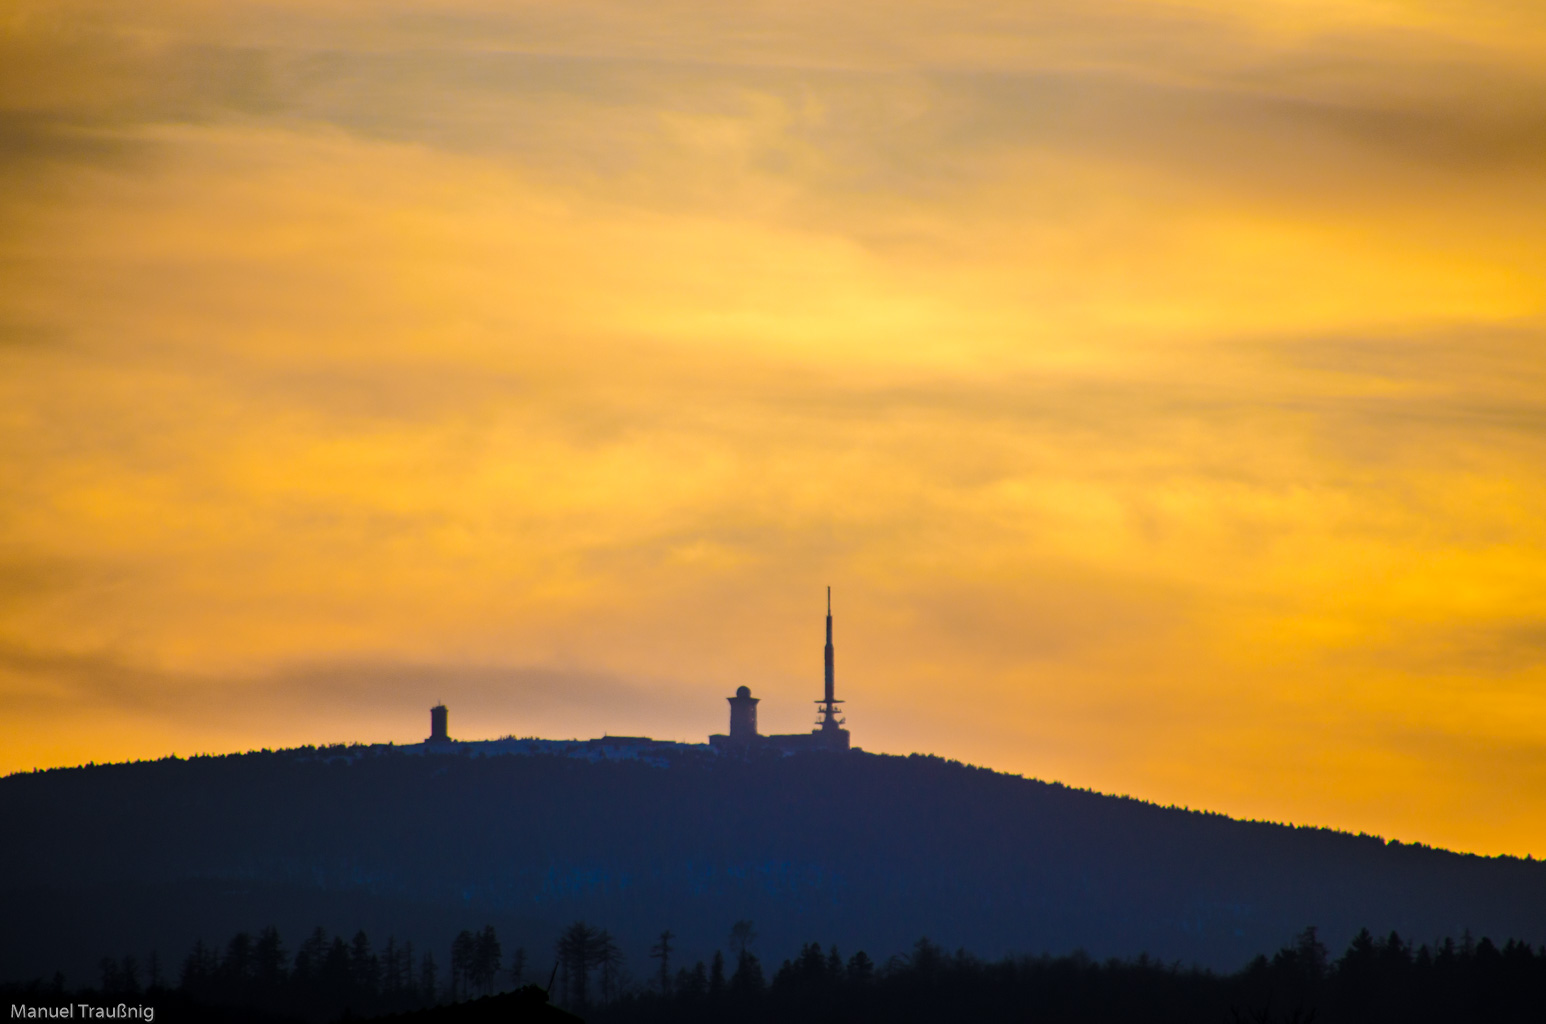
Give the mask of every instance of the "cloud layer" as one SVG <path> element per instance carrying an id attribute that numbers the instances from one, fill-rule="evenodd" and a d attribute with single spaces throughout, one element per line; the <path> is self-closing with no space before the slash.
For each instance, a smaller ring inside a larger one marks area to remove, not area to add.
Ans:
<path id="1" fill-rule="evenodd" d="M 0 20 L 0 689 L 0 769 L 298 742 L 421 738 L 426 704 L 447 699 L 462 735 L 641 733 L 692 739 L 722 726 L 722 697 L 743 681 L 762 694 L 767 728 L 805 729 L 818 684 L 822 587 L 836 587 L 840 679 L 860 746 L 931 751 L 1081 785 L 1256 817 L 1322 823 L 1488 852 L 1546 853 L 1546 240 L 1546 19 L 1516 4 L 1328 3 L 943 5 L 463 4 L 26 4 Z"/>

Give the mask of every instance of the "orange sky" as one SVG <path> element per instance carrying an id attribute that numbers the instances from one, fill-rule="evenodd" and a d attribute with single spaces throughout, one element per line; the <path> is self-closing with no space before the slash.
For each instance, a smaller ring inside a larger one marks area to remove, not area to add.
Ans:
<path id="1" fill-rule="evenodd" d="M 820 686 L 823 587 L 834 586 L 839 684 L 858 746 L 926 752 L 1145 799 L 1490 852 L 1546 854 L 1546 7 L 1497 0 L 1350 2 L 749 3 L 259 2 L 22 3 L 0 19 L 0 770 L 329 741 L 418 741 L 440 699 L 458 736 L 640 734 L 696 740 L 725 727 L 725 696 L 743 682 L 759 693 L 764 731 L 809 729 Z"/>

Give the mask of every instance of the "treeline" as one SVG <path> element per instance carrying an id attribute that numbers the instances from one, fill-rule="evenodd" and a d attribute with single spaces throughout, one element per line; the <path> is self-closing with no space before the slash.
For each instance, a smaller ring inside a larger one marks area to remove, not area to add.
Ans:
<path id="1" fill-rule="evenodd" d="M 156 955 L 102 959 L 100 995 L 166 997 L 181 1005 L 240 1009 L 243 1020 L 368 1018 L 454 1003 L 534 983 L 527 991 L 582 1015 L 593 1024 L 708 1024 L 799 1020 L 804 1024 L 954 1020 L 1068 1022 L 1132 1021 L 1234 1024 L 1539 1022 L 1546 1003 L 1546 948 L 1511 940 L 1501 946 L 1469 935 L 1415 947 L 1394 933 L 1378 939 L 1364 929 L 1335 960 L 1312 927 L 1272 956 L 1261 956 L 1229 976 L 1148 958 L 1097 961 L 1082 953 L 989 961 L 919 939 L 910 951 L 877 963 L 862 950 L 846 956 L 837 947 L 808 943 L 767 977 L 753 947 L 758 936 L 750 921 L 740 921 L 729 931 L 728 950 L 690 964 L 675 962 L 672 931 L 662 932 L 648 953 L 655 962 L 643 978 L 630 977 L 622 950 L 607 931 L 578 921 L 562 932 L 553 947 L 554 967 L 528 978 L 524 948 L 506 958 L 493 926 L 457 935 L 443 978 L 431 953 L 391 937 L 377 950 L 362 930 L 350 940 L 315 929 L 290 956 L 276 929 L 238 934 L 219 947 L 197 942 L 172 979 L 165 978 Z M 63 978 L 27 987 L 34 994 L 64 996 Z"/>
<path id="2" fill-rule="evenodd" d="M 99 994 L 117 996 L 174 992 L 185 1002 L 210 1006 L 228 1006 L 280 1015 L 328 1021 L 346 1010 L 357 1017 L 396 1013 L 470 998 L 525 984 L 526 950 L 516 948 L 506 965 L 502 945 L 491 924 L 480 931 L 462 931 L 450 945 L 449 968 L 443 975 L 431 951 L 416 952 L 412 943 L 390 936 L 378 950 L 362 929 L 349 940 L 316 927 L 291 956 L 276 928 L 268 927 L 255 934 L 240 932 L 221 947 L 197 941 L 174 979 L 164 978 L 156 953 L 151 953 L 143 967 L 134 955 L 102 958 Z M 48 988 L 63 990 L 62 978 Z"/>
<path id="3" fill-rule="evenodd" d="M 1363 930 L 1335 961 L 1311 927 L 1272 957 L 1262 956 L 1230 976 L 1141 957 L 1098 962 L 1081 953 L 984 961 L 962 950 L 950 953 L 921 938 L 910 953 L 875 964 L 862 950 L 845 959 L 838 949 L 811 943 L 779 967 L 766 987 L 749 975 L 739 984 L 724 982 L 721 958 L 680 971 L 669 986 L 635 991 L 586 1015 L 593 1024 L 637 1024 L 800 1021 L 804 1024 L 872 1022 L 998 1021 L 1079 1022 L 1216 1022 L 1220 1024 L 1425 1024 L 1540 1022 L 1546 1003 L 1546 950 L 1511 940 L 1500 948 L 1487 939 L 1464 938 L 1415 948 L 1395 933 L 1379 940 Z"/>

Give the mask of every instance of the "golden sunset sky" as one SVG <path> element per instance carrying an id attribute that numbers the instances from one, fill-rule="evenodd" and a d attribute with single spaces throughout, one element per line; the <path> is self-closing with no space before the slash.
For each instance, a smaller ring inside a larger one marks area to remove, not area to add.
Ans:
<path id="1" fill-rule="evenodd" d="M 1148 800 L 1493 853 L 1546 855 L 1546 5 L 1522 0 L 1050 0 L 1018 3 L 408 2 L 10 2 L 0 23 L 0 770 L 330 742 L 418 742 L 443 699 L 456 737 L 642 735 L 697 741 L 726 726 L 725 697 L 744 682 L 760 696 L 764 732 L 809 730 L 820 691 L 824 587 L 834 586 L 838 685 L 858 747 L 928 753 Z"/>

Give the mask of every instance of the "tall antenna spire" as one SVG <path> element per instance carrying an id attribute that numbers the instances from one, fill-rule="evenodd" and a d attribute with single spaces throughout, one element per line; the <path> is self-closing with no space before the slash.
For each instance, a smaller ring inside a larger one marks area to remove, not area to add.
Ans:
<path id="1" fill-rule="evenodd" d="M 824 704 L 831 705 L 834 701 L 834 691 L 835 681 L 833 635 L 831 605 L 831 586 L 827 587 L 828 604 L 826 620 L 826 643 L 824 653 L 825 670 L 824 674 L 825 684 Z"/>
<path id="2" fill-rule="evenodd" d="M 833 623 L 831 607 L 831 585 L 827 589 L 826 639 L 824 653 L 824 698 L 815 702 L 820 709 L 817 727 L 813 734 L 816 749 L 845 751 L 850 749 L 849 734 L 843 727 L 844 719 L 839 716 L 837 705 L 844 702 L 835 698 L 835 677 L 833 635 Z"/>
<path id="3" fill-rule="evenodd" d="M 842 702 L 835 699 L 835 676 L 833 634 L 833 623 L 831 609 L 831 587 L 827 586 L 826 642 L 824 652 L 824 698 L 816 703 L 822 708 L 820 723 L 822 729 L 836 729 L 840 723 L 838 719 L 835 705 Z"/>

